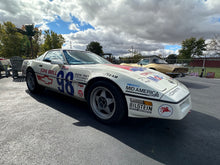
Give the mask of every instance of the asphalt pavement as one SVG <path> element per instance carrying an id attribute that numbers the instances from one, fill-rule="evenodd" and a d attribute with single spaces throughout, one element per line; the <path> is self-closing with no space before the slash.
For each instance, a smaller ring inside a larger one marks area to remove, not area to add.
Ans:
<path id="1" fill-rule="evenodd" d="M 107 165 L 113 164 L 130 165 L 160 164 L 175 165 L 193 165 L 197 164 L 202 165 L 219 165 L 220 157 L 220 80 L 216 79 L 208 79 L 196 77 L 177 78 L 190 89 L 192 98 L 192 111 L 184 119 L 179 121 L 156 119 L 138 119 L 130 118 L 126 122 L 112 126 L 104 125 L 95 120 L 90 112 L 86 103 L 46 90 L 42 93 L 36 95 L 30 94 L 26 87 L 26 83 L 21 79 L 15 81 L 10 77 L 0 79 L 0 165 L 22 164 L 33 165 L 31 164 L 43 165 L 47 164 L 58 165 L 80 164 L 84 165 L 96 165 L 100 164 Z"/>

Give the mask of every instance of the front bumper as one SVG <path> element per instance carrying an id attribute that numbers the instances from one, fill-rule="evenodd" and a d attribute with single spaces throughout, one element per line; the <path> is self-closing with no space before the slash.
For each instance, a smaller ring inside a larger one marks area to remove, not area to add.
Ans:
<path id="1" fill-rule="evenodd" d="M 190 95 L 185 96 L 182 100 L 176 103 L 167 102 L 165 101 L 155 100 L 139 97 L 127 95 L 124 97 L 126 97 L 128 109 L 128 116 L 130 117 L 143 118 L 153 117 L 151 118 L 159 118 L 166 119 L 179 120 L 183 119 L 188 113 L 191 110 L 192 106 L 191 99 Z"/>

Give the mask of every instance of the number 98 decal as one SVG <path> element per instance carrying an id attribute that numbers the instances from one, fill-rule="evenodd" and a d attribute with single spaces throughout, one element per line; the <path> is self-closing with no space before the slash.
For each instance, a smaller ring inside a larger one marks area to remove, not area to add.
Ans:
<path id="1" fill-rule="evenodd" d="M 73 96 L 74 94 L 74 89 L 72 83 L 74 76 L 72 72 L 68 72 L 65 77 L 64 79 L 64 73 L 62 70 L 58 72 L 57 77 L 57 84 L 59 85 L 58 90 L 63 93 L 65 92 L 70 95 Z"/>

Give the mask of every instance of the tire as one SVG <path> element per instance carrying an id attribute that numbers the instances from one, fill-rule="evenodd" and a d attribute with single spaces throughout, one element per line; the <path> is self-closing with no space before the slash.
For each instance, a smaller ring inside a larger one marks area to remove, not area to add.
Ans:
<path id="1" fill-rule="evenodd" d="M 115 85 L 107 81 L 99 81 L 93 84 L 92 84 L 88 91 L 87 100 L 91 110 L 96 118 L 97 119 L 102 122 L 106 124 L 110 124 L 117 123 L 121 121 L 126 117 L 127 111 L 127 106 L 124 95 L 123 94 Z"/>
<path id="2" fill-rule="evenodd" d="M 36 79 L 36 77 L 34 71 L 32 69 L 28 69 L 26 73 L 26 83 L 28 88 L 31 93 L 40 93 L 43 89 L 43 87 L 39 85 Z"/>

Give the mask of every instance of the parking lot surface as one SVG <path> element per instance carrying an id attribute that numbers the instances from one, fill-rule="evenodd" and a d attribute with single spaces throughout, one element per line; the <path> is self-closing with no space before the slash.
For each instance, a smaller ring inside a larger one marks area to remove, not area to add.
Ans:
<path id="1" fill-rule="evenodd" d="M 125 122 L 117 125 L 110 126 L 102 124 L 95 120 L 90 112 L 86 103 L 46 90 L 43 93 L 35 95 L 29 93 L 25 83 L 22 79 L 14 81 L 12 78 L 0 78 L 0 165 L 9 164 L 54 164 L 62 164 L 66 165 L 71 164 L 90 164 L 94 165 L 101 164 L 115 164 L 137 165 L 145 164 L 192 165 L 196 164 L 203 165 L 218 165 L 220 161 L 220 80 L 194 77 L 177 78 L 190 89 L 191 93 L 193 106 L 191 112 L 183 120 L 177 121 L 157 119 L 129 119 Z"/>

